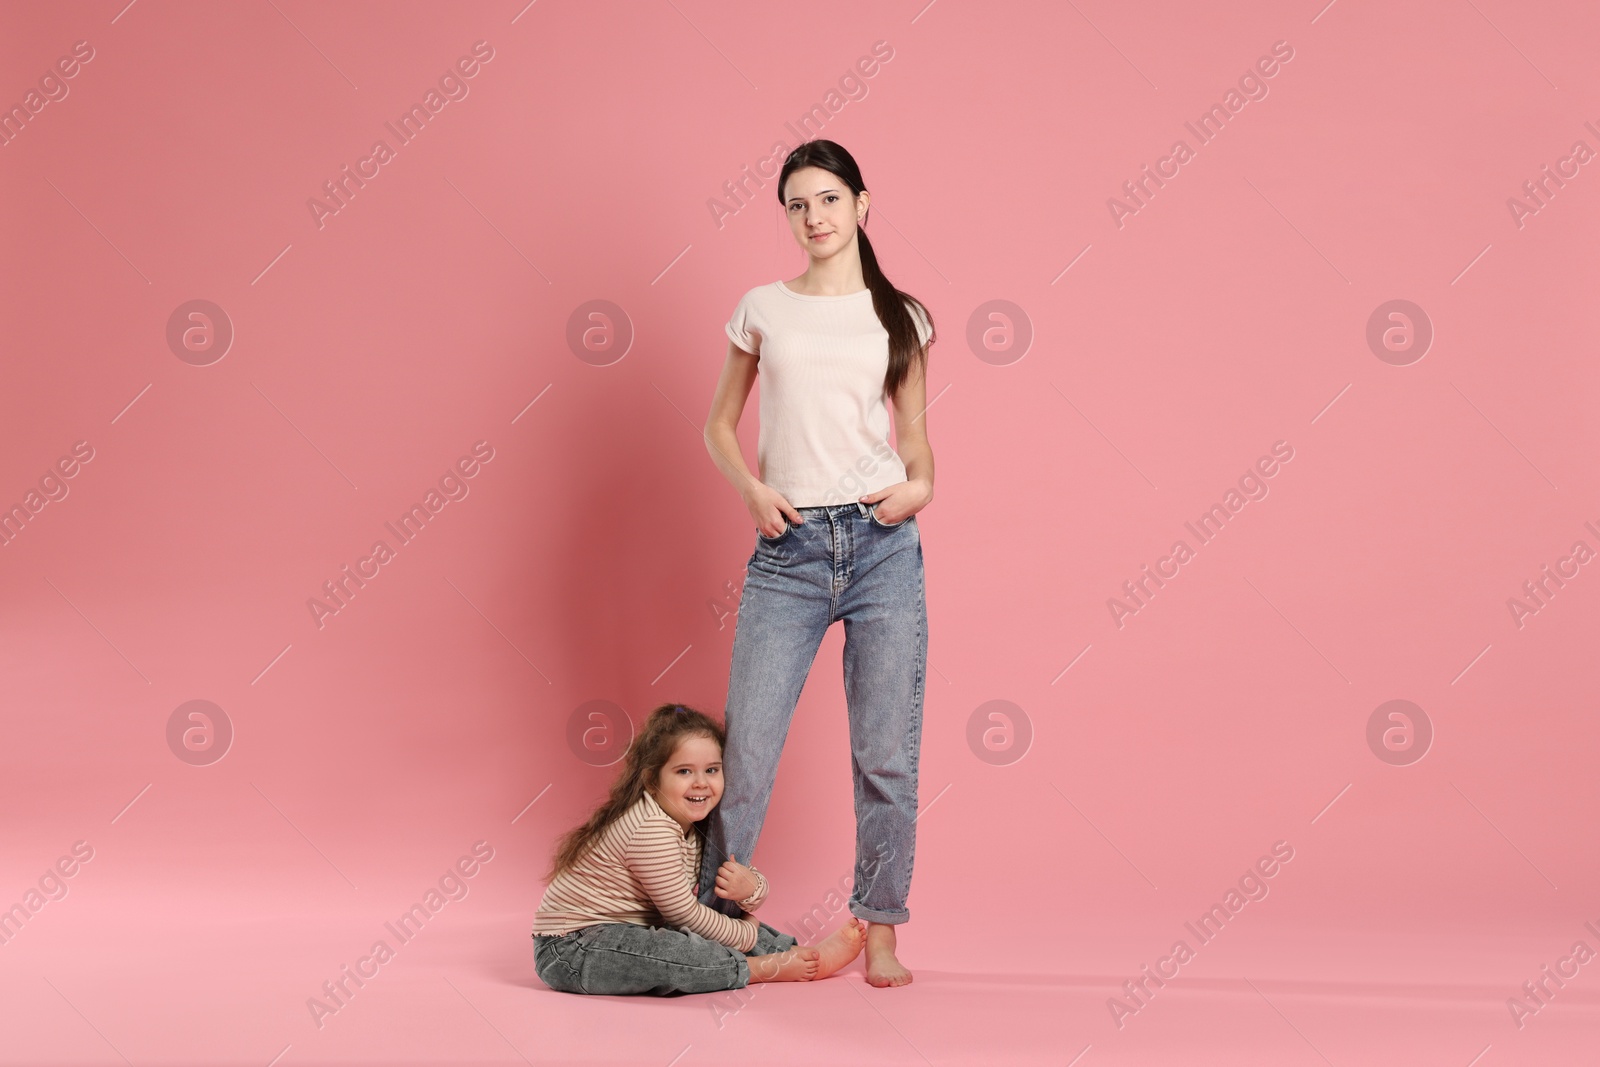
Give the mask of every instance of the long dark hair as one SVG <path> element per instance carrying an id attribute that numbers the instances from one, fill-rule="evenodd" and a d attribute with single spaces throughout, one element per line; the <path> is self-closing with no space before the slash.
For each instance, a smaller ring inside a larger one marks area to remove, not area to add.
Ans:
<path id="1" fill-rule="evenodd" d="M 545 877 L 546 883 L 572 866 L 612 823 L 642 798 L 648 787 L 657 785 L 661 771 L 681 741 L 692 736 L 709 736 L 721 748 L 725 747 L 725 730 L 721 723 L 699 711 L 681 704 L 663 704 L 654 709 L 626 752 L 608 798 L 585 822 L 562 837 L 555 850 L 551 868 Z"/>
<path id="2" fill-rule="evenodd" d="M 910 300 L 928 319 L 930 331 L 928 344 L 936 339 L 932 329 L 932 317 L 924 305 L 909 294 L 896 289 L 883 273 L 863 225 L 857 228 L 858 249 L 864 279 L 870 289 L 877 317 L 889 335 L 889 360 L 884 382 L 884 396 L 892 398 L 910 374 L 916 361 L 926 359 L 925 349 L 919 342 L 916 324 L 905 302 Z M 781 206 L 785 204 L 784 191 L 786 180 L 793 171 L 807 167 L 817 167 L 834 175 L 857 197 L 865 188 L 859 167 L 849 152 L 837 143 L 826 139 L 815 139 L 798 146 L 787 156 L 778 177 L 777 194 Z"/>

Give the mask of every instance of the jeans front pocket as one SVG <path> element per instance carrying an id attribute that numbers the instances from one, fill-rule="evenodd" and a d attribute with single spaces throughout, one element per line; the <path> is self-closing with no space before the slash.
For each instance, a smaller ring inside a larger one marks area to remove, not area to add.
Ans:
<path id="1" fill-rule="evenodd" d="M 885 523 L 878 519 L 876 512 L 877 512 L 878 503 L 870 505 L 868 514 L 871 521 L 882 529 L 897 529 L 915 516 L 909 515 L 895 523 Z"/>
<path id="2" fill-rule="evenodd" d="M 783 531 L 776 535 L 769 537 L 763 533 L 758 529 L 758 536 L 760 543 L 767 544 L 775 544 L 790 534 L 794 528 L 792 523 L 785 516 L 784 520 L 785 524 Z"/>

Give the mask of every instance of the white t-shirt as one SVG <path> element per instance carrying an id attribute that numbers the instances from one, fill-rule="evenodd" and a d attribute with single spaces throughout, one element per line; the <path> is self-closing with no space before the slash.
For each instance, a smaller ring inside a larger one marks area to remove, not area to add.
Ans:
<path id="1" fill-rule="evenodd" d="M 870 289 L 835 297 L 794 293 L 781 280 L 751 289 L 741 297 L 725 330 L 737 347 L 757 355 L 760 390 L 758 452 L 759 478 L 798 508 L 843 504 L 906 479 L 904 463 L 888 442 L 892 420 L 882 386 L 888 365 L 888 334 L 876 315 Z M 908 303 L 922 344 L 931 332 L 926 316 Z"/>

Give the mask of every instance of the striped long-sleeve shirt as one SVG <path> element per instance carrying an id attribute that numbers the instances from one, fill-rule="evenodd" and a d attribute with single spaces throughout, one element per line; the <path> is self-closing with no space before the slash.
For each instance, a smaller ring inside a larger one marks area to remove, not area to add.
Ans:
<path id="1" fill-rule="evenodd" d="M 751 951 L 759 933 L 756 919 L 735 919 L 698 902 L 694 889 L 701 865 L 702 845 L 699 833 L 688 832 L 647 793 L 605 829 L 577 861 L 550 881 L 539 906 L 533 928 L 533 934 L 564 934 L 586 926 L 614 922 L 664 926 L 690 931 L 742 952 Z M 752 867 L 758 882 L 756 892 L 738 904 L 747 911 L 754 911 L 767 896 L 766 878 Z"/>

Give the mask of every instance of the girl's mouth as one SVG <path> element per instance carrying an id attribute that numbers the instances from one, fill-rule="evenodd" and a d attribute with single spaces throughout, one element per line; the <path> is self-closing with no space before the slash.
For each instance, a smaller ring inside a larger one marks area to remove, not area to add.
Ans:
<path id="1" fill-rule="evenodd" d="M 703 797 L 685 797 L 686 800 L 692 810 L 703 807 L 711 801 L 708 795 Z"/>

